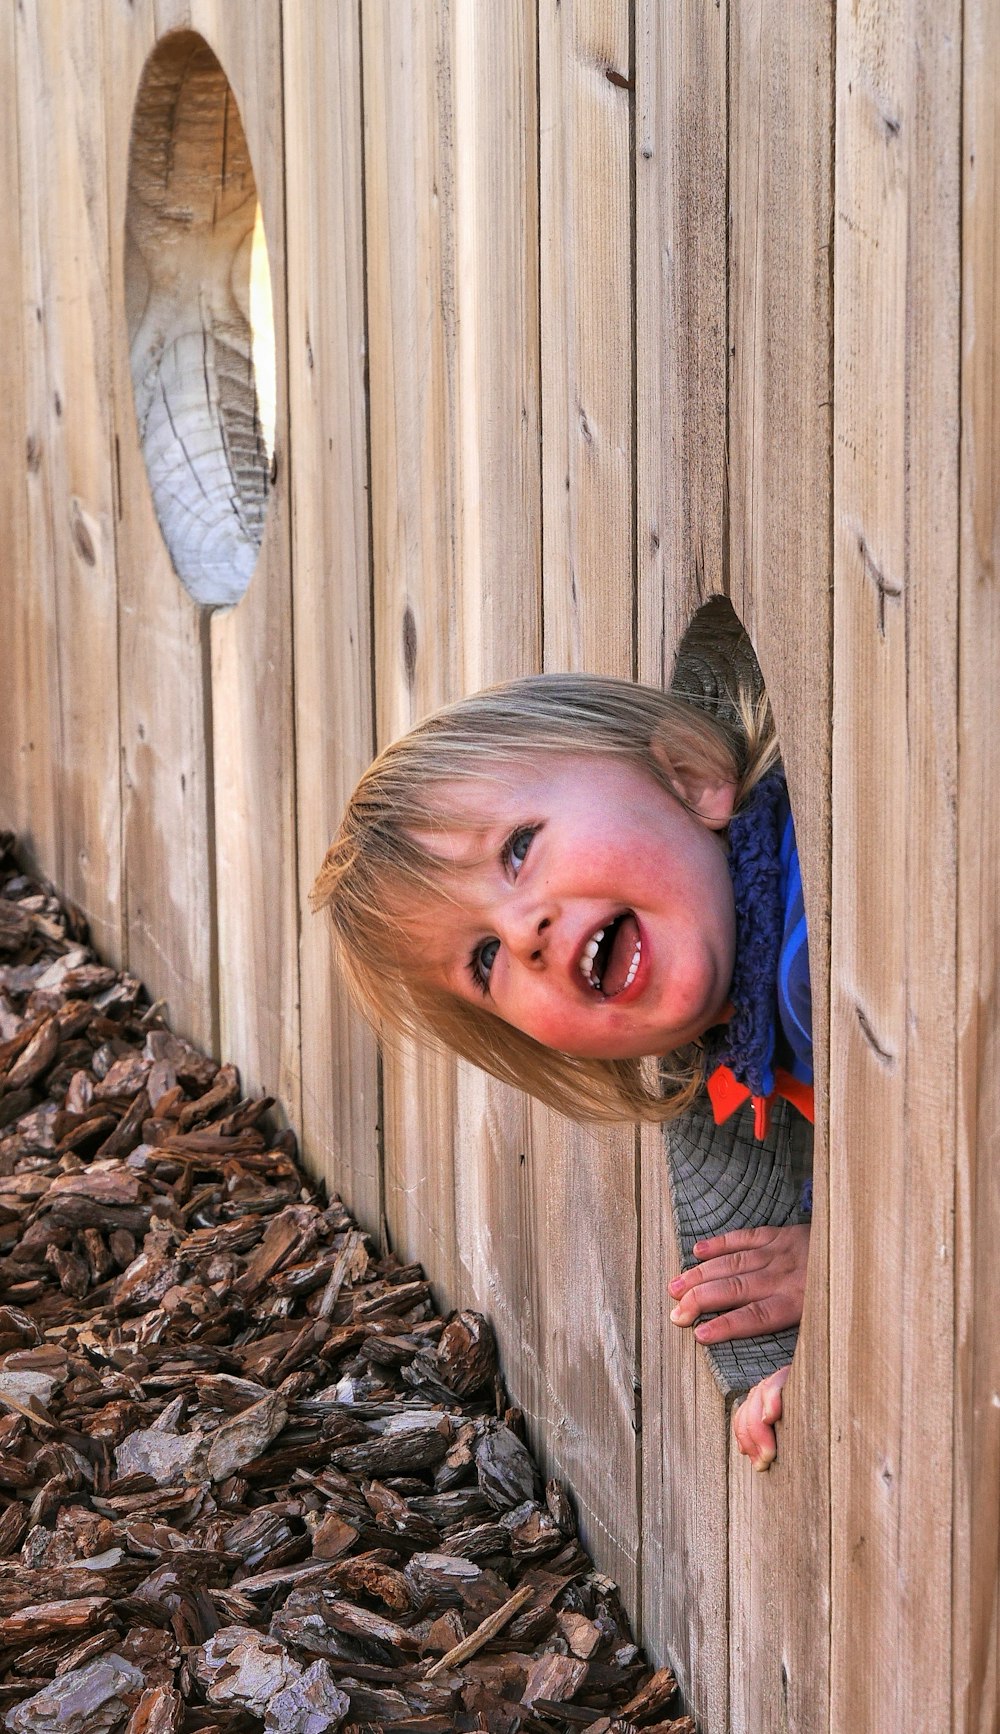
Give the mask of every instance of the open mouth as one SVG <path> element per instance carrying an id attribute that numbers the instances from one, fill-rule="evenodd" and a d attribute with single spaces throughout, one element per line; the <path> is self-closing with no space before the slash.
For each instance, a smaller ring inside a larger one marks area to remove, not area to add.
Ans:
<path id="1" fill-rule="evenodd" d="M 641 961 L 641 937 L 637 921 L 632 911 L 626 911 L 595 931 L 583 948 L 579 965 L 585 980 L 605 997 L 613 997 L 632 984 Z"/>

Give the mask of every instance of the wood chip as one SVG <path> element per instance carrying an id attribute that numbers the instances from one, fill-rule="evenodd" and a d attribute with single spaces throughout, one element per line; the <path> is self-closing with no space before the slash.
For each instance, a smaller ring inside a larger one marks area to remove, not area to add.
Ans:
<path id="1" fill-rule="evenodd" d="M 534 1592 L 530 1586 L 524 1586 L 516 1591 L 503 1606 L 485 1620 L 465 1639 L 425 1671 L 425 1679 L 435 1678 L 447 1670 L 455 1669 L 474 1655 L 496 1636 L 513 1617 L 531 1598 Z"/>

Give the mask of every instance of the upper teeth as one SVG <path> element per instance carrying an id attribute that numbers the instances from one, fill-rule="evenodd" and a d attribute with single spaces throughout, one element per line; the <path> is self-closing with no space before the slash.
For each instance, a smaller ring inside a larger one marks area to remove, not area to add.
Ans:
<path id="1" fill-rule="evenodd" d="M 579 966 L 582 974 L 596 989 L 599 985 L 593 974 L 592 965 L 605 934 L 605 929 L 598 929 L 584 947 L 580 959 Z M 641 940 L 637 938 L 634 951 L 624 984 L 625 988 L 635 979 L 641 956 Z"/>
<path id="2" fill-rule="evenodd" d="M 585 946 L 580 959 L 580 970 L 588 979 L 592 979 L 591 965 L 598 951 L 600 942 L 604 936 L 604 929 L 598 929 Z"/>

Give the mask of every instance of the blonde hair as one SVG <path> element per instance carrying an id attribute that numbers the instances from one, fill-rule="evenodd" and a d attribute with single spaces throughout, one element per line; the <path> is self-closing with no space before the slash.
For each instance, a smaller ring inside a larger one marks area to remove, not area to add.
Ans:
<path id="1" fill-rule="evenodd" d="M 448 812 L 447 790 L 464 781 L 480 780 L 528 755 L 567 752 L 616 756 L 645 767 L 675 796 L 669 772 L 692 772 L 736 784 L 737 807 L 778 760 L 777 744 L 767 696 L 740 691 L 713 717 L 697 701 L 621 680 L 572 674 L 530 676 L 485 690 L 435 712 L 377 756 L 355 789 L 311 893 L 313 909 L 329 908 L 338 963 L 353 998 L 383 1038 L 396 1033 L 427 1037 L 577 1121 L 667 1120 L 684 1111 L 701 1085 L 704 1070 L 697 1043 L 661 1061 L 659 1081 L 652 1066 L 638 1059 L 580 1059 L 545 1047 L 489 1011 L 427 982 L 414 969 L 405 916 L 430 894 L 441 898 L 444 863 L 418 839 L 441 828 L 470 828 L 468 812 Z"/>

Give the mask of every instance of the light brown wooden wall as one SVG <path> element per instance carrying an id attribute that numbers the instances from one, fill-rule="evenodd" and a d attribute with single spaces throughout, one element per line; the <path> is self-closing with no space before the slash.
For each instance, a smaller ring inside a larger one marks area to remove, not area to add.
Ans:
<path id="1" fill-rule="evenodd" d="M 173 1020 L 278 1096 L 311 1162 L 403 1257 L 423 1260 L 441 1302 L 486 1310 L 541 1459 L 573 1485 L 588 1546 L 620 1584 L 651 1654 L 672 1660 L 708 1734 L 997 1727 L 1000 1387 L 994 1295 L 1000 1231 L 997 958 L 1000 767 L 994 718 L 998 657 L 998 12 L 976 0 L 339 0 L 3 0 L 0 12 L 0 173 L 8 233 L 0 261 L 0 578 L 6 634 L 0 693 L 0 818 L 91 917 L 97 943 L 168 1000 Z M 776 1467 L 756 1478 L 731 1449 L 725 1408 L 694 1344 L 665 1325 L 664 1283 L 675 1266 L 660 1133 L 578 1131 L 465 1068 L 414 1051 L 384 1062 L 341 1000 L 305 896 L 348 790 L 376 746 L 451 695 L 532 668 L 582 667 L 662 682 L 693 610 L 711 593 L 727 593 L 752 634 L 777 713 L 802 848 L 813 967 L 819 1095 L 816 1213 L 805 1316 Z M 218 54 L 239 103 L 265 216 L 275 300 L 279 390 L 275 481 L 259 565 L 244 599 L 231 610 L 201 611 L 174 577 L 152 508 L 132 407 L 122 274 L 129 129 L 141 68 L 159 38 L 195 28 Z"/>

